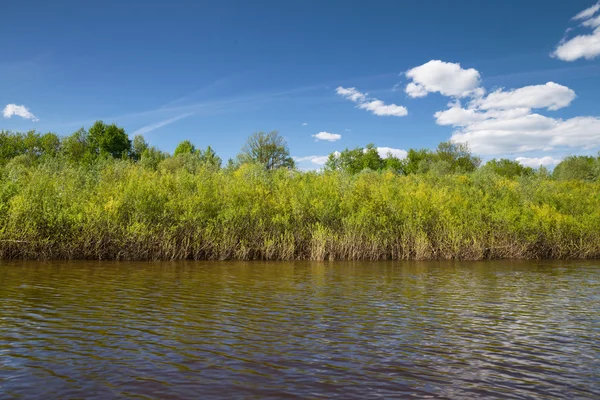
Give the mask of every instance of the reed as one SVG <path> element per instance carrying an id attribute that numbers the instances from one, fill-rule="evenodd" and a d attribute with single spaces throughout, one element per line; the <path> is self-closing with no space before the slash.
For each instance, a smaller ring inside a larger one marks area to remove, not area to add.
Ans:
<path id="1" fill-rule="evenodd" d="M 472 260 L 506 258 L 600 258 L 600 183 L 578 180 L 556 180 L 541 174 L 508 178 L 481 168 L 472 173 L 439 175 L 429 173 L 404 176 L 388 171 L 351 174 L 338 171 L 322 172 L 302 172 L 285 169 L 266 171 L 258 165 L 244 164 L 236 169 L 222 169 L 200 165 L 194 168 L 151 168 L 130 160 L 106 159 L 82 166 L 53 159 L 32 163 L 24 159 L 15 159 L 0 168 L 0 258 L 57 259 L 174 260 L 186 259 L 231 260 L 281 260 L 302 259 L 325 260 L 442 259 Z"/>

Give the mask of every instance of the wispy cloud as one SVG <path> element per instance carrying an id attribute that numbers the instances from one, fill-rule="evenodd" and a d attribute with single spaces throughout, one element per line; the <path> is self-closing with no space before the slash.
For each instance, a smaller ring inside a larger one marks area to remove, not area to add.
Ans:
<path id="1" fill-rule="evenodd" d="M 313 156 L 293 157 L 296 162 L 305 162 L 307 161 L 312 163 L 313 164 L 321 166 L 325 164 L 327 161 L 329 157 L 329 155 L 311 155 Z M 334 152 L 335 155 L 338 156 L 340 152 Z"/>
<path id="2" fill-rule="evenodd" d="M 303 121 L 302 126 L 308 126 L 308 123 L 304 122 Z"/>
<path id="3" fill-rule="evenodd" d="M 161 121 L 153 124 L 147 125 L 139 129 L 134 132 L 135 135 L 140 134 L 146 134 L 160 128 L 172 123 L 190 116 L 195 114 L 193 112 L 189 112 L 178 116 Z"/>
<path id="4" fill-rule="evenodd" d="M 597 3 L 582 11 L 576 15 L 571 19 L 575 20 L 586 19 L 591 17 L 597 12 L 600 10 L 600 2 Z"/>
<path id="5" fill-rule="evenodd" d="M 378 99 L 368 97 L 368 93 L 362 93 L 353 87 L 347 88 L 340 86 L 336 88 L 336 93 L 346 99 L 358 104 L 357 108 L 368 110 L 373 114 L 379 116 L 393 116 L 400 117 L 405 116 L 409 113 L 405 107 L 394 104 L 386 104 L 382 101 Z"/>
<path id="6" fill-rule="evenodd" d="M 40 120 L 26 107 L 23 105 L 9 104 L 4 107 L 3 114 L 4 118 L 10 118 L 13 116 L 18 116 L 25 119 L 29 119 L 36 122 Z"/>

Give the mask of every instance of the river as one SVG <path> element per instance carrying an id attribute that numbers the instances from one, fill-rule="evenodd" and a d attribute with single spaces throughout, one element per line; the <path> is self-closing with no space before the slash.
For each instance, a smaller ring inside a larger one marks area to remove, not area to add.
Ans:
<path id="1" fill-rule="evenodd" d="M 105 398 L 209 399 L 214 398 L 328 398 L 351 399 L 388 398 L 600 398 L 600 262 L 578 261 L 408 262 L 344 263 L 292 262 L 211 262 L 183 263 L 87 262 L 0 262 L 0 399 Z"/>

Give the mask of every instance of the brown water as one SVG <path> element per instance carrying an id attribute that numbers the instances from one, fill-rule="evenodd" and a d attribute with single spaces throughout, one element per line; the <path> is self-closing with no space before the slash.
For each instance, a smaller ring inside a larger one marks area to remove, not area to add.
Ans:
<path id="1" fill-rule="evenodd" d="M 161 399 L 208 398 L 334 398 L 347 399 L 432 397 L 451 398 L 598 398 L 600 394 L 600 262 L 505 262 L 474 263 L 159 263 L 40 262 L 0 263 L 0 398 L 157 398 Z"/>

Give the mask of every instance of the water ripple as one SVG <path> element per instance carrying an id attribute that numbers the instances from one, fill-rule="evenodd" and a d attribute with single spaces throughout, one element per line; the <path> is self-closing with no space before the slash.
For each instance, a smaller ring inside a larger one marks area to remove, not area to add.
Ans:
<path id="1" fill-rule="evenodd" d="M 495 398 L 518 399 L 543 398 L 599 398 L 600 394 L 600 267 L 593 262 L 377 263 L 114 263 L 80 262 L 58 263 L 13 262 L 0 265 L 0 398 L 136 398 L 151 399 L 226 398 L 336 398 L 344 399 L 411 398 Z"/>

